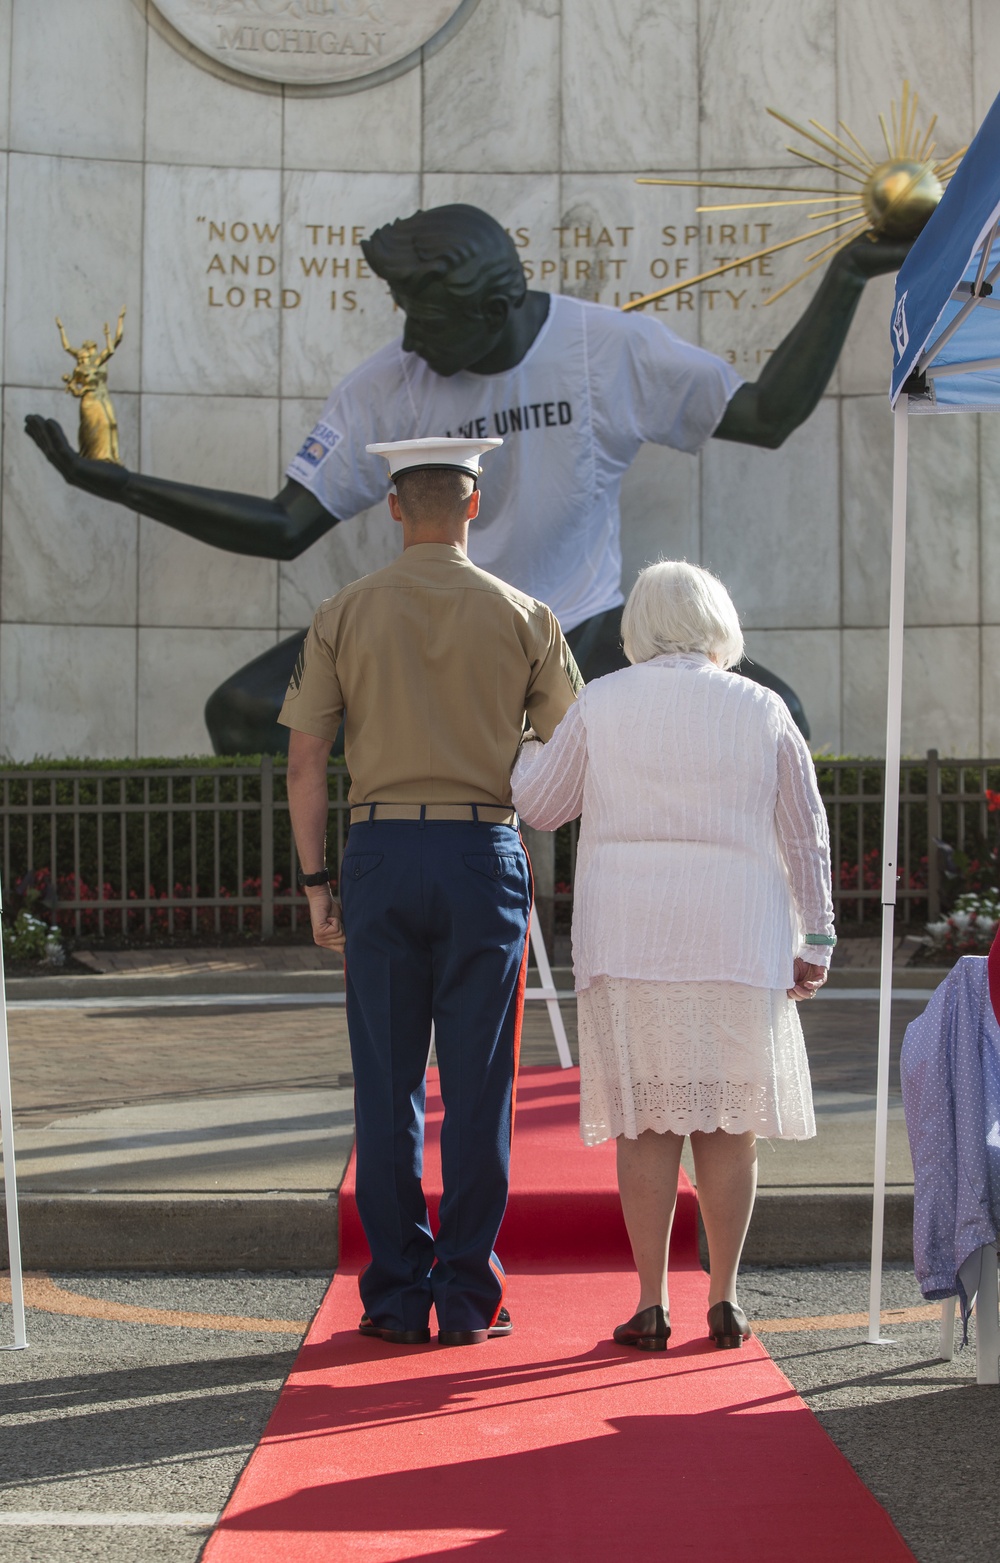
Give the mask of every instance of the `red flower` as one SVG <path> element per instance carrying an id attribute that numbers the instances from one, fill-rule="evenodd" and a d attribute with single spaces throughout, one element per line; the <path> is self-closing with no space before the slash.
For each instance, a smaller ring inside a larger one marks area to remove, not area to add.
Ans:
<path id="1" fill-rule="evenodd" d="M 989 812 L 996 812 L 1000 811 L 1000 792 L 985 789 L 985 796 Z"/>

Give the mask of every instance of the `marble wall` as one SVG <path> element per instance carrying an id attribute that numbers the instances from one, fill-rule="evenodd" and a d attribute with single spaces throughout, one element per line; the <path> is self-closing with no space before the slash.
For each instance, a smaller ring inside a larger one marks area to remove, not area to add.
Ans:
<path id="1" fill-rule="evenodd" d="M 366 271 L 358 241 L 373 226 L 421 206 L 464 199 L 486 207 L 512 229 L 535 284 L 615 303 L 738 252 L 719 222 L 767 221 L 769 241 L 802 231 L 798 208 L 699 218 L 697 190 L 635 185 L 636 173 L 801 184 L 802 166 L 764 105 L 831 126 L 841 118 L 874 150 L 879 120 L 906 76 L 938 119 L 938 147 L 949 153 L 968 139 L 1000 87 L 1000 6 L 984 0 L 684 0 L 483 0 L 451 40 L 405 76 L 349 95 L 302 94 L 220 79 L 171 46 L 135 0 L 0 0 L 0 279 L 3 401 L 0 536 L 0 750 L 11 757 L 204 753 L 203 699 L 228 673 L 307 620 L 320 598 L 393 554 L 394 528 L 381 508 L 340 527 L 290 564 L 233 557 L 64 487 L 21 431 L 28 410 L 76 425 L 53 316 L 79 341 L 127 306 L 125 338 L 110 368 L 126 465 L 257 494 L 277 491 L 284 467 L 337 379 L 400 329 L 385 288 Z M 776 454 L 712 442 L 699 459 L 647 446 L 625 480 L 623 541 L 626 579 L 662 552 L 702 560 L 725 577 L 742 611 L 750 653 L 797 687 L 811 715 L 815 745 L 835 751 L 878 752 L 884 711 L 891 422 L 887 404 L 889 279 L 869 286 L 830 391 L 812 419 Z M 1000 459 L 988 419 L 924 420 L 912 454 L 903 748 L 969 754 L 1000 752 Z M 760 269 L 664 300 L 658 319 L 730 358 L 749 379 L 797 317 L 820 273 L 768 308 L 765 297 L 799 270 L 792 251 Z"/>

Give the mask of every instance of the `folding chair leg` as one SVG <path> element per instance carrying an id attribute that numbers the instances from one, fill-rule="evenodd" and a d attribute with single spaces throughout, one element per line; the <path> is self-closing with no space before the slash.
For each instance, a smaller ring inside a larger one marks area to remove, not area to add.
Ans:
<path id="1" fill-rule="evenodd" d="M 996 1251 L 990 1244 L 984 1247 L 981 1279 L 976 1304 L 977 1348 L 977 1384 L 1000 1384 L 1000 1289 Z"/>
<path id="2" fill-rule="evenodd" d="M 942 1299 L 940 1320 L 939 1356 L 943 1360 L 949 1361 L 953 1360 L 957 1303 L 957 1297 Z"/>

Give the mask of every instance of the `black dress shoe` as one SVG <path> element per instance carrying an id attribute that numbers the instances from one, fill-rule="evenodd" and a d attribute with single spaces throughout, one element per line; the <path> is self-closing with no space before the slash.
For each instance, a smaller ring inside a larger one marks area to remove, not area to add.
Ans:
<path id="1" fill-rule="evenodd" d="M 652 1305 L 633 1316 L 629 1321 L 615 1328 L 613 1338 L 616 1343 L 647 1351 L 666 1351 L 671 1329 L 669 1317 L 661 1305 Z"/>
<path id="2" fill-rule="evenodd" d="M 365 1313 L 358 1327 L 360 1334 L 380 1339 L 388 1343 L 403 1345 L 425 1344 L 430 1342 L 431 1335 L 429 1327 L 405 1330 L 400 1330 L 378 1326 Z"/>
<path id="3" fill-rule="evenodd" d="M 752 1337 L 752 1331 L 745 1313 L 738 1305 L 723 1300 L 709 1307 L 707 1318 L 709 1334 L 719 1349 L 731 1349 L 741 1347 L 745 1339 Z"/>
<path id="4" fill-rule="evenodd" d="M 506 1308 L 501 1307 L 494 1324 L 486 1328 L 454 1331 L 438 1331 L 438 1343 L 443 1346 L 459 1346 L 481 1344 L 492 1338 L 510 1335 L 513 1329 L 512 1320 Z"/>

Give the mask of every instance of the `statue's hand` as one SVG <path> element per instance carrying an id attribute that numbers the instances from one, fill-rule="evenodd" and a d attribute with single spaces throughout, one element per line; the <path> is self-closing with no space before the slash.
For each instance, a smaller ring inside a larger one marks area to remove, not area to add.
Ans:
<path id="1" fill-rule="evenodd" d="M 68 484 L 104 498 L 115 498 L 129 480 L 126 469 L 114 463 L 83 458 L 71 447 L 61 426 L 56 420 L 30 414 L 25 419 L 25 431 Z"/>
<path id="2" fill-rule="evenodd" d="M 877 276 L 898 271 L 912 246 L 912 240 L 872 239 L 863 235 L 839 253 L 837 260 L 847 271 L 864 280 Z"/>

